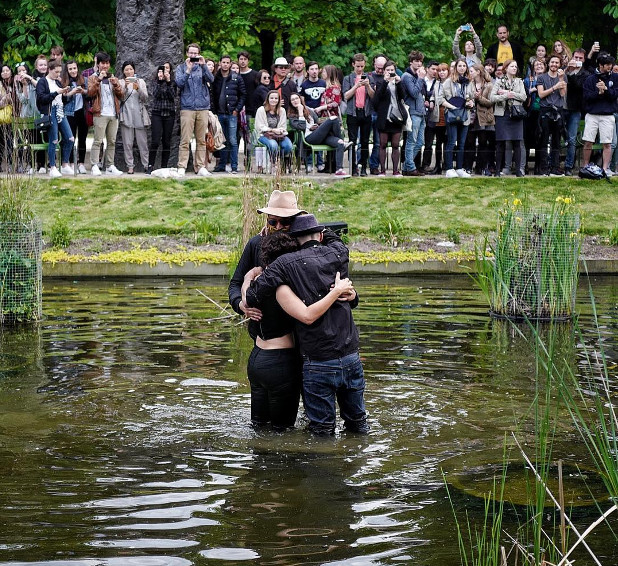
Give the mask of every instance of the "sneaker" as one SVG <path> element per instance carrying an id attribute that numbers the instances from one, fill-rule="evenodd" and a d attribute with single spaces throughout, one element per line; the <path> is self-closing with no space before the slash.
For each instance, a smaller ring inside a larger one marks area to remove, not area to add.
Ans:
<path id="1" fill-rule="evenodd" d="M 205 177 L 212 176 L 212 173 L 208 171 L 209 170 L 205 167 L 201 167 L 198 171 L 197 174 L 198 176 Z"/>
<path id="2" fill-rule="evenodd" d="M 340 169 L 338 169 L 334 174 L 335 176 L 342 177 L 347 177 L 349 176 L 346 171 L 342 168 Z"/>
<path id="3" fill-rule="evenodd" d="M 321 173 L 325 171 L 325 165 L 322 164 L 317 166 L 317 170 L 320 174 Z"/>
<path id="4" fill-rule="evenodd" d="M 380 172 L 376 175 L 379 177 L 386 177 L 386 176 L 385 172 Z"/>
<path id="5" fill-rule="evenodd" d="M 454 178 L 459 176 L 456 170 L 454 169 L 450 169 L 446 171 L 445 177 L 448 178 Z"/>
<path id="6" fill-rule="evenodd" d="M 185 175 L 185 168 L 180 167 L 178 168 L 177 169 L 177 176 L 180 177 L 184 177 Z"/>
<path id="7" fill-rule="evenodd" d="M 573 173 L 572 168 L 565 168 L 565 176 L 573 176 Z"/>
<path id="8" fill-rule="evenodd" d="M 67 166 L 62 166 L 60 170 L 63 175 L 73 175 L 75 174 L 73 168 L 69 165 L 65 165 Z"/>
<path id="9" fill-rule="evenodd" d="M 111 175 L 117 176 L 121 176 L 123 173 L 114 166 L 116 165 L 110 165 L 106 170 L 106 174 Z"/>
<path id="10" fill-rule="evenodd" d="M 307 165 L 306 168 L 306 173 L 309 174 L 313 173 L 313 166 L 311 165 Z"/>
<path id="11" fill-rule="evenodd" d="M 231 173 L 234 174 L 232 175 L 238 174 L 238 170 L 236 169 L 232 169 Z"/>
<path id="12" fill-rule="evenodd" d="M 367 172 L 365 167 L 361 167 L 360 176 L 361 177 L 368 177 Z"/>
<path id="13" fill-rule="evenodd" d="M 50 178 L 53 178 L 62 177 L 62 173 L 57 169 L 58 168 L 54 166 L 50 168 L 49 174 Z"/>
<path id="14" fill-rule="evenodd" d="M 27 175 L 32 176 L 34 173 L 34 169 L 31 167 L 30 167 L 27 172 Z"/>
<path id="15" fill-rule="evenodd" d="M 225 168 L 225 172 L 231 173 L 232 172 L 232 168 L 230 164 L 227 164 Z"/>
<path id="16" fill-rule="evenodd" d="M 456 171 L 456 175 L 459 177 L 466 178 L 471 178 L 471 174 L 464 169 L 457 169 Z"/>
<path id="17" fill-rule="evenodd" d="M 43 175 L 47 173 L 47 171 L 45 167 L 42 167 L 38 170 L 38 174 L 43 174 Z"/>
<path id="18" fill-rule="evenodd" d="M 380 172 L 379 171 L 377 168 L 371 168 L 370 170 L 370 174 L 373 175 L 379 175 Z"/>
<path id="19" fill-rule="evenodd" d="M 350 141 L 343 144 L 344 146 L 344 152 L 348 150 L 351 146 L 352 148 L 353 142 L 350 142 Z"/>
<path id="20" fill-rule="evenodd" d="M 397 177 L 401 177 L 402 175 L 401 171 L 394 171 L 393 174 L 393 176 Z"/>
<path id="21" fill-rule="evenodd" d="M 78 173 L 81 174 L 86 174 L 87 172 L 85 167 L 84 164 L 79 164 L 78 167 Z"/>
<path id="22" fill-rule="evenodd" d="M 607 178 L 611 178 L 614 174 L 611 169 L 608 168 L 604 170 L 605 174 Z"/>
<path id="23" fill-rule="evenodd" d="M 550 177 L 562 177 L 564 176 L 564 172 L 563 170 L 558 168 L 555 168 L 551 170 L 549 174 Z"/>
<path id="24" fill-rule="evenodd" d="M 98 165 L 94 164 L 96 165 L 92 165 L 91 170 L 91 175 L 96 176 L 101 176 L 102 174 L 98 166 Z"/>

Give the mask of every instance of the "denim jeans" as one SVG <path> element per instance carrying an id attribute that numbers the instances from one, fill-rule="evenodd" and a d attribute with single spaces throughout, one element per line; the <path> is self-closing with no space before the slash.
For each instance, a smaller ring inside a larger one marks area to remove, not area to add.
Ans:
<path id="1" fill-rule="evenodd" d="M 424 144 L 424 137 L 426 122 L 424 116 L 411 115 L 412 131 L 408 131 L 405 147 L 403 171 L 413 171 L 417 168 L 414 161 Z"/>
<path id="2" fill-rule="evenodd" d="M 339 403 L 340 413 L 348 431 L 366 433 L 369 429 L 367 422 L 363 394 L 364 396 L 365 383 L 362 364 L 358 353 L 354 353 L 341 358 L 323 361 L 316 361 L 305 358 L 303 366 L 303 398 L 306 414 L 310 421 L 309 430 L 315 434 L 328 435 L 334 434 L 336 423 L 336 410 L 335 401 Z"/>
<path id="3" fill-rule="evenodd" d="M 453 152 L 456 142 L 458 147 L 456 157 L 456 169 L 461 169 L 463 166 L 463 162 L 466 138 L 467 136 L 468 126 L 461 125 L 454 123 L 456 124 L 447 124 L 447 142 L 444 154 L 445 156 L 444 169 L 448 170 L 453 168 Z"/>
<path id="4" fill-rule="evenodd" d="M 372 151 L 370 155 L 369 162 L 370 169 L 378 170 L 380 166 L 379 155 L 380 139 L 380 135 L 377 126 L 377 115 L 372 115 L 372 128 L 373 140 Z"/>
<path id="5" fill-rule="evenodd" d="M 48 159 L 50 167 L 56 166 L 56 147 L 58 143 L 59 135 L 61 133 L 61 139 L 60 143 L 61 149 L 61 163 L 68 163 L 73 145 L 74 138 L 66 116 L 63 117 L 60 123 L 58 123 L 56 111 L 56 107 L 52 105 L 50 116 L 50 127 L 48 133 L 48 138 L 49 142 L 48 149 Z"/>
<path id="6" fill-rule="evenodd" d="M 259 139 L 260 143 L 266 146 L 272 161 L 276 161 L 280 148 L 284 156 L 290 155 L 293 149 L 293 145 L 290 139 L 286 136 L 281 142 L 277 142 L 276 140 L 270 139 L 262 135 Z"/>
<path id="7" fill-rule="evenodd" d="M 224 170 L 229 160 L 233 171 L 237 171 L 238 167 L 238 141 L 237 137 L 238 121 L 238 117 L 230 114 L 219 114 L 218 117 L 221 126 L 226 139 L 225 148 L 220 153 L 220 160 L 218 168 Z"/>
<path id="8" fill-rule="evenodd" d="M 581 113 L 578 111 L 566 111 L 565 113 L 567 136 L 567 143 L 568 143 L 565 162 L 565 169 L 572 169 L 574 165 L 576 148 L 576 141 L 579 125 L 581 118 Z"/>

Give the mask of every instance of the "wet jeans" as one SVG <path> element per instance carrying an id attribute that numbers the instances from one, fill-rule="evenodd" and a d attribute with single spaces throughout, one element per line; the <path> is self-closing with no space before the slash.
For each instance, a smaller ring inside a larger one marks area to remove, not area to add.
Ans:
<path id="1" fill-rule="evenodd" d="M 369 429 L 367 422 L 363 394 L 364 396 L 365 383 L 362 364 L 358 353 L 353 353 L 341 358 L 323 361 L 310 360 L 306 358 L 303 365 L 303 400 L 307 416 L 310 422 L 309 429 L 313 433 L 321 435 L 331 435 L 335 433 L 336 419 L 336 411 L 335 400 L 339 404 L 340 414 L 344 421 L 346 430 L 354 432 L 367 433 Z"/>

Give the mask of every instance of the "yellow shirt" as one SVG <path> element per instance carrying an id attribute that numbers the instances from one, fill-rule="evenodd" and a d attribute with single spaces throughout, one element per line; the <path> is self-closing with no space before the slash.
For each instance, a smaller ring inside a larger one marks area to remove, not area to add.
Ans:
<path id="1" fill-rule="evenodd" d="M 504 62 L 509 59 L 513 59 L 513 52 L 510 44 L 507 46 L 501 43 L 500 43 L 498 47 L 497 58 L 497 64 L 505 63 Z"/>

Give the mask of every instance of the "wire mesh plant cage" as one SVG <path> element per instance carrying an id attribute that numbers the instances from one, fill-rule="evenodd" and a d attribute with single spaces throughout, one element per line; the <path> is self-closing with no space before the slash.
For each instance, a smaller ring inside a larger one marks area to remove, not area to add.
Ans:
<path id="1" fill-rule="evenodd" d="M 531 210 L 512 208 L 501 212 L 495 244 L 488 246 L 494 261 L 486 260 L 481 270 L 490 304 L 490 312 L 492 316 L 517 319 L 552 320 L 569 320 L 573 317 L 578 279 L 578 266 L 581 243 L 580 218 L 578 214 L 569 211 L 562 201 L 550 210 Z"/>
<path id="2" fill-rule="evenodd" d="M 42 316 L 42 235 L 41 224 L 36 220 L 25 222 L 0 222 L 0 323 L 5 324 L 14 324 L 20 322 L 30 322 L 40 320 Z"/>

